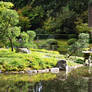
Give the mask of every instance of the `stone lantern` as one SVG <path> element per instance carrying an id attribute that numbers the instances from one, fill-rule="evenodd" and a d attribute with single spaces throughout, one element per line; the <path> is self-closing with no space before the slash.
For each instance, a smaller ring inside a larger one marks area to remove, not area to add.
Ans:
<path id="1" fill-rule="evenodd" d="M 92 51 L 90 50 L 88 51 L 82 51 L 82 52 L 84 55 L 84 63 L 85 63 L 87 59 L 88 61 L 88 66 L 90 66 L 91 61 L 91 57 Z"/>

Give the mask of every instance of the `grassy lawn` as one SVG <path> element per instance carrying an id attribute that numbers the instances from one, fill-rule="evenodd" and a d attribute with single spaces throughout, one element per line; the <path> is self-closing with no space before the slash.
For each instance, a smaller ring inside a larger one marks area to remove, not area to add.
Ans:
<path id="1" fill-rule="evenodd" d="M 50 51 L 42 49 L 41 50 L 39 49 L 31 49 L 31 53 L 29 54 L 21 53 L 11 52 L 10 49 L 0 49 L 0 69 L 4 71 L 17 71 L 26 70 L 27 68 L 34 69 L 38 69 L 36 70 L 41 69 L 49 68 L 54 67 L 55 67 L 55 66 L 57 62 L 57 61 L 62 59 L 68 61 L 68 65 L 70 66 L 74 66 L 78 63 L 73 62 L 73 60 L 80 58 L 78 57 L 71 57 L 71 58 L 66 60 L 65 55 L 61 55 L 56 51 Z"/>

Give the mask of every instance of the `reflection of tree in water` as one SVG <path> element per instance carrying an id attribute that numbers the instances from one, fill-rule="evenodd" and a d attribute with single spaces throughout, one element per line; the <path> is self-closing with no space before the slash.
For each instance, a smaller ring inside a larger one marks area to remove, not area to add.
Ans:
<path id="1" fill-rule="evenodd" d="M 5 80 L 5 78 L 1 80 L 0 81 L 0 92 L 92 92 L 92 81 L 91 77 L 89 80 L 86 80 L 80 77 L 76 77 L 78 76 L 76 75 L 68 77 L 66 80 L 61 80 L 61 78 L 57 77 L 56 79 L 52 80 L 47 80 L 46 82 L 46 80 L 39 82 L 35 81 L 37 82 L 31 82 L 29 79 L 28 81 L 26 80 L 27 81 L 19 80 L 13 80 L 11 79 Z"/>
<path id="2" fill-rule="evenodd" d="M 92 92 L 92 78 L 89 78 L 88 83 L 88 92 Z"/>
<path id="3" fill-rule="evenodd" d="M 16 81 L 18 82 L 12 81 L 7 81 L 4 80 L 0 81 L 0 92 L 33 92 L 34 84 L 34 83 L 27 82 L 23 81 Z"/>
<path id="4" fill-rule="evenodd" d="M 0 92 L 42 92 L 42 83 L 40 82 L 35 83 L 23 81 L 16 81 L 16 82 L 12 80 L 8 80 L 8 81 L 3 80 L 1 81 L 0 82 Z"/>
<path id="5" fill-rule="evenodd" d="M 34 91 L 32 92 L 42 92 L 42 82 L 37 82 L 39 83 L 36 83 L 34 87 Z"/>
<path id="6" fill-rule="evenodd" d="M 0 92 L 43 92 L 42 89 L 43 88 L 42 85 L 42 80 L 46 80 L 56 78 L 56 75 L 54 74 L 40 74 L 32 76 L 28 75 L 20 75 L 22 74 L 18 75 L 20 74 L 16 75 L 18 74 L 14 75 L 16 74 L 12 75 L 14 74 L 10 75 L 12 74 L 7 75 L 3 74 L 5 75 L 1 74 L 0 77 Z"/>
<path id="7" fill-rule="evenodd" d="M 87 84 L 88 86 L 87 81 L 88 80 L 80 79 L 82 78 L 78 79 L 74 79 L 72 78 L 70 79 L 65 81 L 57 80 L 51 80 L 43 83 L 43 88 L 42 92 L 87 92 L 88 88 Z M 90 92 L 92 92 L 91 90 Z"/>
<path id="8" fill-rule="evenodd" d="M 11 81 L 6 81 L 4 80 L 0 81 L 0 92 L 87 92 L 88 89 L 88 92 L 92 92 L 92 85 L 91 87 L 92 83 L 92 78 L 90 82 L 90 79 L 89 82 L 86 80 L 80 78 L 74 79 L 76 78 L 70 78 L 65 81 L 59 80 L 57 79 L 53 80 L 45 81 L 34 83 L 27 81 L 15 81 L 17 82 Z"/>

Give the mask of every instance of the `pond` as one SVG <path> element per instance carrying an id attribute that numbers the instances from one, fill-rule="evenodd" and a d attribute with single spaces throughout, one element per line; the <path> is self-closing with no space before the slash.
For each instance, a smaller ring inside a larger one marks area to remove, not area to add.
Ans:
<path id="1" fill-rule="evenodd" d="M 73 71 L 68 75 L 67 80 L 66 77 L 65 72 L 62 71 L 58 74 L 50 74 L 52 73 L 44 74 L 31 75 L 25 74 L 1 74 L 0 77 L 0 92 L 92 92 L 92 77 L 91 79 L 92 73 L 92 69 L 89 70 L 91 70 L 89 74 L 88 69 L 90 68 L 86 67 L 82 67 L 82 68 L 77 69 Z"/>

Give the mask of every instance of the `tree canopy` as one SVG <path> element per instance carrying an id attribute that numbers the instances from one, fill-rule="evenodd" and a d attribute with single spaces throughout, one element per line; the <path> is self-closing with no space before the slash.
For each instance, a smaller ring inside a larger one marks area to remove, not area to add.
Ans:
<path id="1" fill-rule="evenodd" d="M 17 39 L 15 38 L 18 37 L 20 34 L 20 27 L 17 26 L 17 25 L 19 22 L 19 17 L 16 11 L 10 8 L 14 7 L 13 6 L 13 4 L 9 2 L 2 2 L 1 0 L 0 5 L 0 37 L 1 39 L 0 40 L 4 41 L 8 41 L 9 40 L 12 50 L 13 52 L 13 40 Z"/>
<path id="2" fill-rule="evenodd" d="M 64 0 L 3 0 L 5 1 L 14 3 L 14 9 L 17 10 L 17 11 L 19 15 L 19 26 L 21 26 L 22 30 L 22 31 L 33 30 L 38 34 L 40 33 L 53 34 L 75 34 L 77 35 L 79 30 L 77 28 L 78 24 L 75 23 L 78 22 L 79 18 L 80 20 L 81 18 L 82 22 L 83 25 L 88 24 L 88 2 L 91 2 L 92 0 L 68 0 L 70 1 Z M 9 6 L 5 5 L 3 6 L 7 6 L 7 7 Z M 12 7 L 12 4 L 11 5 Z"/>

